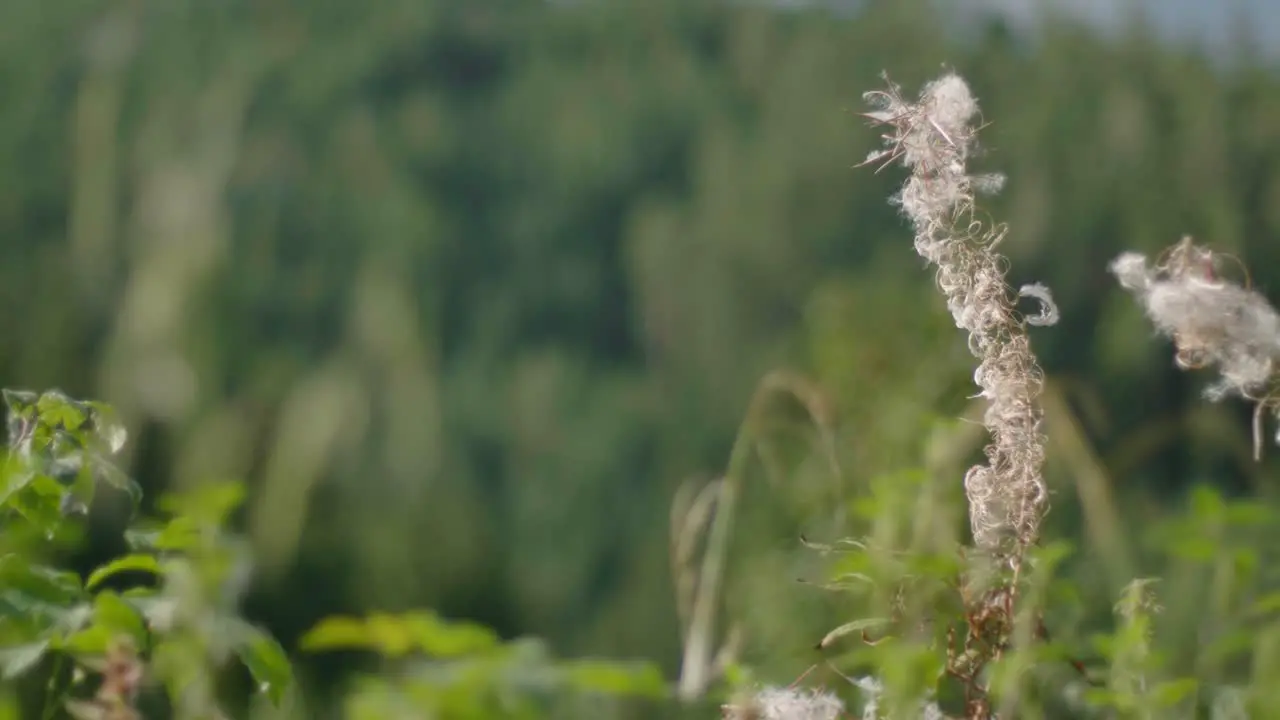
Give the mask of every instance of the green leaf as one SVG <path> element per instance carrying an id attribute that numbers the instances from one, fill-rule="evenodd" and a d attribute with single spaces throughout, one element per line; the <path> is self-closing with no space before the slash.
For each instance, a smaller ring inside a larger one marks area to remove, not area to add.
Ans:
<path id="1" fill-rule="evenodd" d="M 237 482 L 212 482 L 199 485 L 183 493 L 163 497 L 159 502 L 159 508 L 176 516 L 188 518 L 198 525 L 221 527 L 230 513 L 240 506 L 244 498 L 245 492 L 243 485 Z"/>
<path id="2" fill-rule="evenodd" d="M 95 623 L 72 634 L 60 645 L 67 650 L 78 655 L 99 655 L 104 654 L 114 635 L 109 628 Z"/>
<path id="3" fill-rule="evenodd" d="M 0 665 L 3 669 L 3 677 L 10 680 L 16 678 L 29 670 L 37 664 L 48 650 L 51 642 L 47 639 L 33 643 L 0 649 Z"/>
<path id="4" fill-rule="evenodd" d="M 108 452 L 112 454 L 118 453 L 123 447 L 127 441 L 128 435 L 127 429 L 119 419 L 115 409 L 106 403 L 91 401 L 86 404 L 90 410 L 94 433 L 105 446 Z"/>
<path id="5" fill-rule="evenodd" d="M 492 630 L 482 625 L 470 622 L 446 621 L 433 613 L 425 612 L 415 612 L 406 616 L 414 642 L 419 650 L 431 656 L 442 658 L 462 656 L 493 649 L 500 645 L 500 639 Z"/>
<path id="6" fill-rule="evenodd" d="M 93 468 L 95 477 L 115 489 L 126 493 L 129 497 L 134 508 L 140 505 L 143 494 L 141 486 L 131 477 L 112 462 L 104 458 L 95 457 L 93 461 Z"/>
<path id="7" fill-rule="evenodd" d="M 179 517 L 157 528 L 125 530 L 125 540 L 133 550 L 160 551 L 182 551 L 191 549 L 200 539 L 199 529 L 191 518 Z"/>
<path id="8" fill-rule="evenodd" d="M 41 395 L 36 405 L 41 420 L 44 424 L 55 427 L 59 426 L 69 431 L 78 430 L 88 419 L 87 408 L 58 390 L 50 390 Z"/>
<path id="9" fill-rule="evenodd" d="M 104 653 L 113 641 L 121 636 L 127 636 L 139 647 L 144 647 L 148 639 L 148 635 L 141 612 L 115 593 L 109 590 L 99 593 L 94 599 L 92 621 L 90 625 L 68 637 L 64 644 L 67 649 L 79 654 L 97 655 Z"/>
<path id="10" fill-rule="evenodd" d="M 1155 687 L 1153 693 L 1157 703 L 1165 707 L 1171 707 L 1180 703 L 1198 689 L 1198 681 L 1193 678 L 1183 678 L 1161 683 Z"/>
<path id="11" fill-rule="evenodd" d="M 236 620 L 233 625 L 235 651 L 257 684 L 258 690 L 266 694 L 272 703 L 278 706 L 293 680 L 293 671 L 287 655 L 282 647 L 270 634 L 259 628 L 243 621 Z"/>
<path id="12" fill-rule="evenodd" d="M 108 590 L 97 594 L 94 601 L 94 623 L 108 630 L 113 634 L 128 634 L 142 647 L 147 639 L 147 631 L 141 613 L 113 591 Z"/>
<path id="13" fill-rule="evenodd" d="M 934 691 L 934 697 L 938 708 L 952 717 L 963 717 L 965 713 L 967 692 L 967 688 L 964 682 L 949 673 L 944 673 L 939 676 Z"/>
<path id="14" fill-rule="evenodd" d="M 16 462 L 5 462 L 3 478 L 3 485 L 0 489 L 0 504 L 8 504 L 12 497 L 30 485 L 33 480 L 37 477 L 35 473 Z"/>
<path id="15" fill-rule="evenodd" d="M 890 624 L 890 620 L 883 618 L 865 618 L 843 624 L 827 633 L 818 644 L 818 649 L 826 649 L 843 637 L 852 633 L 860 633 L 874 629 L 886 627 Z"/>
<path id="16" fill-rule="evenodd" d="M 631 695 L 655 698 L 666 696 L 667 689 L 661 673 L 655 666 L 645 663 L 632 664 L 589 660 L 562 662 L 561 671 L 567 684 L 576 690 L 616 695 Z"/>
<path id="17" fill-rule="evenodd" d="M 1272 592 L 1258 599 L 1253 605 L 1251 612 L 1254 614 L 1266 614 L 1280 611 L 1280 592 Z"/>
<path id="18" fill-rule="evenodd" d="M 1226 511 L 1226 504 L 1219 491 L 1214 488 L 1204 485 L 1198 485 L 1191 490 L 1191 515 L 1199 521 L 1208 524 L 1215 524 L 1222 519 Z"/>
<path id="19" fill-rule="evenodd" d="M 474 623 L 446 621 L 429 612 L 416 612 L 400 616 L 378 613 L 373 614 L 364 619 L 340 616 L 326 618 L 304 636 L 300 645 L 309 651 L 347 649 L 373 650 L 390 657 L 397 657 L 415 650 L 439 658 L 457 657 L 495 648 L 501 643 L 493 630 Z"/>
<path id="20" fill-rule="evenodd" d="M 88 466 L 83 466 L 70 487 L 65 490 L 60 500 L 59 507 L 62 515 L 66 516 L 74 513 L 87 514 L 89 508 L 92 504 L 96 488 L 94 480 L 94 469 Z"/>
<path id="21" fill-rule="evenodd" d="M 0 587 L 7 591 L 18 591 L 37 599 L 61 605 L 69 605 L 84 597 L 79 576 L 72 572 L 62 571 L 27 563 L 25 559 L 13 554 L 0 558 Z"/>
<path id="22" fill-rule="evenodd" d="M 34 421 L 36 416 L 35 403 L 39 398 L 35 392 L 10 390 L 6 389 L 3 393 L 4 401 L 8 409 L 7 427 L 9 448 L 15 449 L 30 433 L 34 428 Z"/>
<path id="23" fill-rule="evenodd" d="M 39 395 L 35 392 L 31 391 L 4 389 L 2 393 L 5 404 L 10 411 L 17 414 L 22 414 L 31 410 L 35 405 L 39 399 Z"/>
<path id="24" fill-rule="evenodd" d="M 160 574 L 161 570 L 159 562 L 154 556 L 142 554 L 131 554 L 116 559 L 94 570 L 89 576 L 85 584 L 86 589 L 93 590 L 109 577 L 121 572 L 134 572 L 139 571 Z"/>
<path id="25" fill-rule="evenodd" d="M 64 524 L 64 501 L 67 495 L 67 489 L 56 480 L 46 475 L 35 475 L 23 492 L 16 493 L 9 501 L 9 507 L 20 515 L 35 529 L 49 537 L 57 533 Z"/>
<path id="26" fill-rule="evenodd" d="M 300 645 L 304 650 L 313 651 L 352 649 L 376 649 L 377 645 L 364 619 L 346 616 L 333 616 L 323 619 L 300 639 Z"/>

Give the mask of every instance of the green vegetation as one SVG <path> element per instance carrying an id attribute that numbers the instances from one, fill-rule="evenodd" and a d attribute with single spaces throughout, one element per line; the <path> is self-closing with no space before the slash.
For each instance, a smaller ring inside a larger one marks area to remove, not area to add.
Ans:
<path id="1" fill-rule="evenodd" d="M 955 713 L 966 689 L 946 678 L 946 645 L 975 619 L 955 580 L 1000 584 L 974 546 L 962 479 L 987 444 L 965 341 L 912 250 L 908 223 L 886 201 L 903 178 L 855 168 L 881 141 L 855 117 L 883 69 L 910 89 L 954 67 L 980 100 L 985 126 L 974 172 L 1002 171 L 1008 184 L 980 212 L 1007 224 L 1008 283 L 1050 286 L 1062 321 L 1027 331 L 1042 369 L 1047 509 L 1023 574 L 1010 647 L 980 678 L 995 700 L 1018 704 L 1017 717 L 1270 717 L 1280 665 L 1276 450 L 1255 458 L 1250 404 L 1200 398 L 1213 373 L 1187 373 L 1107 267 L 1124 250 L 1155 257 L 1184 234 L 1249 268 L 1251 286 L 1274 301 L 1280 257 L 1280 77 L 1244 44 L 1230 67 L 1155 40 L 1141 27 L 1106 37 L 1056 18 L 1026 38 L 996 23 L 959 27 L 925 0 L 870 2 L 857 13 L 688 0 L 267 2 L 0 2 L 0 45 L 6 100 L 0 111 L 0 378 L 5 386 L 69 391 L 6 394 L 10 432 L 0 526 L 2 718 L 125 717 L 207 717 L 284 718 L 711 717 L 765 687 L 826 688 L 855 715 L 870 698 L 887 710 L 931 701 Z"/>

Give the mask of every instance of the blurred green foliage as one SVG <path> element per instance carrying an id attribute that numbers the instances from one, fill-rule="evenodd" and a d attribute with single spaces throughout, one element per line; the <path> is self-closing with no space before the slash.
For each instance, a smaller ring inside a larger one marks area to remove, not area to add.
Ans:
<path id="1" fill-rule="evenodd" d="M 665 682 L 654 665 L 626 664 L 589 660 L 553 662 L 542 643 L 527 638 L 504 644 L 486 627 L 464 622 L 449 623 L 430 612 L 416 612 L 398 616 L 373 614 L 366 618 L 328 617 L 303 637 L 302 648 L 317 651 L 350 649 L 371 650 L 391 660 L 418 654 L 423 661 L 416 667 L 364 679 L 345 704 L 346 717 L 356 720 L 386 720 L 428 717 L 465 719 L 558 717 L 567 712 L 583 713 L 586 708 L 572 705 L 586 693 L 598 697 L 631 695 L 661 700 L 667 693 Z M 607 711 L 597 703 L 594 713 Z"/>
<path id="2" fill-rule="evenodd" d="M 1280 631 L 1239 611 L 1272 596 L 1271 524 L 1240 525 L 1187 487 L 1211 484 L 1225 509 L 1241 494 L 1276 509 L 1275 457 L 1252 463 L 1247 407 L 1206 404 L 1105 270 L 1120 249 L 1154 252 L 1185 232 L 1242 259 L 1265 292 L 1280 260 L 1280 80 L 1245 46 L 1231 69 L 1132 29 L 1109 38 L 1058 18 L 1028 37 L 992 21 L 964 37 L 926 0 L 869 1 L 855 13 L 688 0 L 267 2 L 180 0 L 0 3 L 0 238 L 0 373 L 9 385 L 57 387 L 110 402 L 135 438 L 114 460 L 153 498 L 223 478 L 246 478 L 246 502 L 225 519 L 246 534 L 254 564 L 244 612 L 291 647 L 323 617 L 419 607 L 492 627 L 499 637 L 544 636 L 555 656 L 651 657 L 674 677 L 682 643 L 669 551 L 669 504 L 682 482 L 698 486 L 722 469 L 756 383 L 775 367 L 796 368 L 823 389 L 833 440 L 827 446 L 804 409 L 780 400 L 763 421 L 743 486 L 723 594 L 727 617 L 744 629 L 739 664 L 781 683 L 818 661 L 812 646 L 834 626 L 876 613 L 873 602 L 820 592 L 828 568 L 798 537 L 824 543 L 871 533 L 882 544 L 940 556 L 965 539 L 960 474 L 983 440 L 972 430 L 968 358 L 886 198 L 897 180 L 850 170 L 877 143 L 851 114 L 883 69 L 910 88 L 949 63 L 970 80 L 990 121 L 984 167 L 1008 174 L 1007 191 L 986 209 L 1008 224 L 1012 282 L 1045 281 L 1062 307 L 1063 322 L 1032 337 L 1049 377 L 1050 483 L 1056 495 L 1045 533 L 1077 547 L 1045 589 L 1064 640 L 1114 630 L 1113 604 L 1133 577 L 1157 576 L 1164 612 L 1153 619 L 1171 681 L 1192 674 L 1230 679 L 1277 669 Z M 352 671 L 372 670 L 369 661 L 342 653 L 300 657 L 296 717 L 331 717 Z M 128 552 L 113 512 L 94 512 L 73 563 L 82 576 Z M 42 481 L 23 490 L 37 514 L 67 495 Z M 1205 648 L 1250 632 L 1252 661 Z M 130 515 L 122 499 L 74 494 L 69 502 Z"/>
<path id="3" fill-rule="evenodd" d="M 279 703 L 292 681 L 292 670 L 284 649 L 268 634 L 237 616 L 237 605 L 245 585 L 244 547 L 221 534 L 226 518 L 243 497 L 239 485 L 206 485 L 165 502 L 174 517 L 155 530 L 130 533 L 137 550 L 92 571 L 83 582 L 78 574 L 40 561 L 50 543 L 67 537 L 67 528 L 84 514 L 100 481 L 129 490 L 134 503 L 141 498 L 134 484 L 109 459 L 124 447 L 127 434 L 108 405 L 74 400 L 59 391 L 40 393 L 4 390 L 9 440 L 3 468 L 2 538 L 5 551 L 0 560 L 3 605 L 0 614 L 0 668 L 6 681 L 29 673 L 52 653 L 54 669 L 43 680 L 47 690 L 40 704 L 25 714 L 52 719 L 63 704 L 80 720 L 130 720 L 142 673 L 139 652 L 149 658 L 146 670 L 165 687 L 175 719 L 200 720 L 219 717 L 215 677 L 229 654 L 237 654 L 253 677 L 258 691 Z M 102 587 L 122 574 L 142 574 L 154 581 L 122 589 Z M 91 700 L 83 692 L 84 670 L 97 671 L 103 678 Z M 63 668 L 69 657 L 75 669 Z"/>

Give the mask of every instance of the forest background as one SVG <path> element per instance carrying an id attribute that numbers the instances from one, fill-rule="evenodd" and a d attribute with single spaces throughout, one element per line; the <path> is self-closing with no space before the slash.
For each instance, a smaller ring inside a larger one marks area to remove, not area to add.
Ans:
<path id="1" fill-rule="evenodd" d="M 250 537 L 257 562 L 244 610 L 290 647 L 324 615 L 422 607 L 490 625 L 505 637 L 539 635 L 559 654 L 653 659 L 674 678 L 681 648 L 669 551 L 669 512 L 678 487 L 718 475 L 759 379 L 780 367 L 814 381 L 833 417 L 839 478 L 789 450 L 812 429 L 797 411 L 777 414 L 778 453 L 762 452 L 742 505 L 726 587 L 728 611 L 747 628 L 742 660 L 780 683 L 808 668 L 815 639 L 847 617 L 839 602 L 797 581 L 817 568 L 798 538 L 848 534 L 850 506 L 877 476 L 926 465 L 960 483 L 961 457 L 981 449 L 962 417 L 973 417 L 970 357 L 909 244 L 909 230 L 886 200 L 901 177 L 853 169 L 879 141 L 855 114 L 883 70 L 911 90 L 949 66 L 969 80 L 988 119 L 981 165 L 1008 175 L 1006 190 L 984 207 L 1012 228 L 1004 244 L 1014 285 L 1038 280 L 1052 287 L 1063 322 L 1031 334 L 1047 374 L 1052 509 L 1044 535 L 1075 542 L 1077 588 L 1103 610 L 1146 558 L 1136 537 L 1182 510 L 1192 485 L 1280 503 L 1280 451 L 1253 462 L 1249 406 L 1201 400 L 1204 378 L 1181 372 L 1106 266 L 1123 249 L 1154 253 L 1186 234 L 1244 262 L 1255 288 L 1280 296 L 1280 83 L 1273 52 L 1241 39 L 1225 57 L 1164 40 L 1139 20 L 1108 32 L 1056 15 L 1029 29 L 915 0 L 782 8 L 759 2 L 311 1 L 305 2 L 64 1 L 0 3 L 0 374 L 6 386 L 51 387 L 113 403 L 134 433 L 124 461 L 150 496 L 209 479 L 245 479 L 249 498 L 236 524 Z M 364 659 L 297 656 L 309 705 L 323 708 Z M 102 514 L 78 563 L 87 568 L 120 551 L 119 524 Z"/>

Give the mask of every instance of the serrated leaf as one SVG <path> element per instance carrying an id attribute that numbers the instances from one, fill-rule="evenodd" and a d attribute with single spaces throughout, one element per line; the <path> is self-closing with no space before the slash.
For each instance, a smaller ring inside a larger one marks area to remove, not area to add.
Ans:
<path id="1" fill-rule="evenodd" d="M 161 569 L 159 562 L 154 556 L 142 554 L 130 554 L 116 559 L 94 570 L 89 576 L 85 584 L 86 589 L 93 590 L 104 581 L 115 574 L 122 572 L 147 572 L 160 575 Z"/>
<path id="2" fill-rule="evenodd" d="M 42 394 L 35 404 L 42 423 L 55 427 L 61 427 L 71 431 L 77 430 L 88 420 L 89 416 L 86 408 L 59 390 L 51 390 Z"/>

